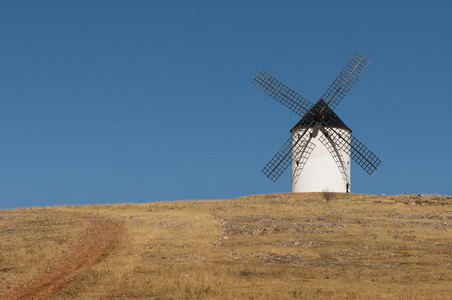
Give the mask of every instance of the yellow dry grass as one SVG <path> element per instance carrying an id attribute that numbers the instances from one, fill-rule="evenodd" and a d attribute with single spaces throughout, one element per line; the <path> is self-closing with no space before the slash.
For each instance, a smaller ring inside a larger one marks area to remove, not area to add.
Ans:
<path id="1" fill-rule="evenodd" d="M 80 219 L 72 218 L 73 214 L 90 214 L 120 221 L 124 228 L 124 232 L 114 250 L 98 263 L 85 271 L 52 299 L 291 299 L 448 299 L 452 294 L 452 196 L 416 195 L 383 196 L 352 194 L 336 194 L 327 201 L 322 193 L 304 194 L 288 194 L 244 196 L 233 200 L 161 202 L 157 203 L 77 206 L 0 211 L 0 295 L 26 282 L 64 254 L 66 248 L 86 230 L 86 224 Z"/>
<path id="2" fill-rule="evenodd" d="M 0 210 L 0 295 L 9 289 L 16 288 L 25 282 L 42 273 L 57 259 L 61 257 L 76 240 L 78 236 L 86 229 L 86 225 L 77 218 L 72 217 L 71 215 L 63 214 L 55 209 L 49 209 L 34 208 L 30 209 L 6 210 Z"/>

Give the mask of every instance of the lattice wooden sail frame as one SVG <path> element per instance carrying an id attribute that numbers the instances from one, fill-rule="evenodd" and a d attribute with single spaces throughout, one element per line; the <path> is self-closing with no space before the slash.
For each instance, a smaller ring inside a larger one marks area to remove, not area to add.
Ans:
<path id="1" fill-rule="evenodd" d="M 314 150 L 315 146 L 311 141 L 310 143 L 310 138 L 305 137 L 308 130 L 308 127 L 303 133 L 296 136 L 294 141 L 293 135 L 288 139 L 281 148 L 273 157 L 261 171 L 270 179 L 275 182 L 284 172 L 292 162 L 295 158 L 298 163 L 298 168 L 302 169 L 304 166 L 312 151 Z"/>
<path id="2" fill-rule="evenodd" d="M 324 94 L 322 97 L 323 101 L 333 110 L 336 108 L 339 103 L 345 96 L 353 86 L 361 75 L 370 62 L 360 55 L 356 53 L 355 54 L 340 74 L 334 81 Z"/>
<path id="3" fill-rule="evenodd" d="M 261 70 L 256 76 L 252 82 L 263 91 L 282 104 L 299 115 L 314 114 L 311 109 L 314 105 L 308 100 L 292 90 L 263 70 Z M 322 113 L 324 109 L 328 107 L 333 111 L 353 86 L 370 62 L 356 52 L 355 54 L 332 84 L 327 90 L 319 101 L 327 103 L 321 109 L 316 111 Z M 303 136 L 307 133 L 307 128 L 295 143 L 289 138 L 283 146 L 263 169 L 262 172 L 273 181 L 276 181 L 292 162 L 292 158 L 302 153 L 302 168 L 315 146 L 311 141 Z M 377 157 L 354 136 L 350 134 L 350 141 L 341 136 L 337 131 L 333 129 L 334 124 L 326 124 L 322 122 L 327 134 L 326 138 L 332 140 L 346 153 L 350 153 L 352 159 L 360 165 L 369 175 L 373 173 L 381 162 Z M 345 170 L 341 170 L 345 180 L 349 180 L 346 175 Z M 340 157 L 332 154 L 336 161 L 340 161 Z M 322 120 L 321 116 L 315 116 L 317 121 Z M 330 149 L 322 142 L 331 153 Z M 310 127 L 315 123 L 313 122 L 308 127 Z"/>
<path id="4" fill-rule="evenodd" d="M 376 170 L 381 161 L 380 159 L 354 136 L 350 133 L 350 142 L 337 131 L 334 128 L 330 127 L 329 128 L 325 128 L 325 130 L 331 138 L 341 149 L 347 153 L 350 153 L 352 159 L 360 166 L 370 175 Z"/>
<path id="5" fill-rule="evenodd" d="M 313 105 L 310 101 L 301 96 L 283 84 L 263 70 L 261 70 L 256 76 L 252 82 L 254 84 L 263 91 L 276 100 L 285 106 L 299 115 L 302 116 L 307 112 L 308 112 Z"/>

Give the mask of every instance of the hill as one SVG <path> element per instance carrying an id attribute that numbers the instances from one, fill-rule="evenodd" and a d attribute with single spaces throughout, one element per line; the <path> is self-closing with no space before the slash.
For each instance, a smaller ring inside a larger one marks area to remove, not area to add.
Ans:
<path id="1" fill-rule="evenodd" d="M 447 299 L 452 292 L 452 197 L 435 195 L 402 195 L 398 196 L 324 193 L 288 194 L 257 195 L 228 200 L 162 202 L 141 204 L 96 205 L 0 210 L 0 299 L 30 298 L 73 299 L 290 299 L 296 298 L 319 299 Z"/>

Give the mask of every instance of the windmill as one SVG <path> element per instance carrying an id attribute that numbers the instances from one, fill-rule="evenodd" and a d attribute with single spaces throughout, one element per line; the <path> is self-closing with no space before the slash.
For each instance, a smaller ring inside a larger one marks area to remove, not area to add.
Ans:
<path id="1" fill-rule="evenodd" d="M 369 63 L 363 56 L 356 53 L 340 74 L 319 100 L 314 104 L 287 87 L 263 70 L 254 78 L 253 83 L 263 91 L 288 108 L 303 118 L 290 130 L 291 136 L 264 168 L 262 172 L 273 181 L 277 180 L 286 169 L 292 163 L 292 192 L 320 192 L 324 191 L 339 192 L 350 192 L 350 157 L 370 175 L 375 171 L 381 161 L 351 133 L 351 129 L 337 116 L 334 110 L 343 98 L 355 83 Z"/>

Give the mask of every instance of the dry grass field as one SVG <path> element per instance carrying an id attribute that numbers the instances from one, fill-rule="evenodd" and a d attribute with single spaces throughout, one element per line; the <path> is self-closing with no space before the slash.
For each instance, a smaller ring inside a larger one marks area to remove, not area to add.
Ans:
<path id="1" fill-rule="evenodd" d="M 30 298 L 73 299 L 354 299 L 452 299 L 452 197 L 433 195 L 402 195 L 398 196 L 318 193 L 306 194 L 286 194 L 257 195 L 227 200 L 162 202 L 154 203 L 52 207 L 9 210 L 0 210 L 0 299 Z"/>

